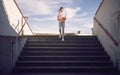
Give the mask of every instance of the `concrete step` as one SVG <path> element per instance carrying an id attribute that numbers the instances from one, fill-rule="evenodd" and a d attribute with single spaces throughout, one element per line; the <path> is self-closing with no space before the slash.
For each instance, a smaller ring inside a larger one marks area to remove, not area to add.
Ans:
<path id="1" fill-rule="evenodd" d="M 68 40 L 62 41 L 59 39 L 57 40 L 28 40 L 28 43 L 97 43 L 95 44 L 99 43 L 99 41 L 93 40 Z"/>
<path id="2" fill-rule="evenodd" d="M 116 70 L 111 66 L 101 66 L 103 67 L 99 66 L 100 67 L 96 66 L 92 66 L 94 67 L 88 66 L 54 66 L 50 67 L 52 66 L 47 67 L 49 66 L 45 67 L 28 67 L 30 66 L 26 67 L 23 67 L 19 66 L 21 67 L 16 67 L 15 70 L 15 72 L 32 72 L 45 73 L 55 73 L 53 72 L 57 73 L 55 72 L 60 73 L 74 73 L 87 72 L 110 72 Z"/>
<path id="3" fill-rule="evenodd" d="M 38 66 L 40 67 L 47 66 L 52 66 L 50 67 L 55 66 L 112 66 L 113 65 L 111 61 L 65 61 L 67 60 L 61 61 L 27 61 L 23 60 L 25 61 L 17 61 L 16 67 L 17 66 L 24 66 L 22 67 L 27 66 L 32 66 L 30 67 L 35 66 L 39 67 Z"/>
<path id="4" fill-rule="evenodd" d="M 112 72 L 88 72 L 74 73 L 62 73 L 58 72 L 60 73 L 56 72 L 57 73 L 53 72 L 55 73 L 27 73 L 29 72 L 25 73 L 15 73 L 12 75 L 120 75 L 116 73 L 111 71 Z"/>
<path id="5" fill-rule="evenodd" d="M 61 56 L 59 55 L 68 56 L 84 56 L 82 55 L 91 56 L 89 55 L 95 56 L 99 55 L 100 56 L 105 56 L 106 54 L 106 52 L 101 52 L 103 51 L 99 52 L 101 51 L 96 52 L 98 51 L 24 51 L 20 54 L 22 55 L 26 55 L 27 57 L 27 55 L 36 56 L 41 56 L 45 55 L 54 56 Z"/>
<path id="6" fill-rule="evenodd" d="M 35 56 L 41 55 L 39 56 L 44 55 L 67 55 L 65 56 L 69 55 L 74 56 L 75 55 L 79 55 L 77 56 L 82 55 L 88 55 L 86 56 L 93 55 L 97 55 L 101 56 L 104 55 L 102 56 L 106 55 L 106 52 L 100 51 L 24 51 L 20 54 L 23 55 L 37 55 Z"/>
<path id="7" fill-rule="evenodd" d="M 95 61 L 107 61 L 111 59 L 107 56 L 20 56 L 19 59 L 20 60 L 32 61 L 30 60 L 35 61 L 65 61 L 63 60 L 70 61 L 79 61 L 77 60 L 81 61 L 85 61 L 87 60 L 90 61 L 88 60 Z"/>
<path id="8" fill-rule="evenodd" d="M 56 47 L 54 46 L 58 47 L 62 46 L 63 47 L 102 47 L 101 44 L 93 44 L 95 43 L 87 44 L 89 43 L 85 44 L 75 43 L 70 44 L 72 43 L 28 43 L 27 42 L 26 47 Z"/>
<path id="9" fill-rule="evenodd" d="M 78 39 L 85 40 L 98 40 L 96 36 L 65 36 L 65 39 L 68 40 L 80 40 Z M 41 36 L 39 37 L 28 37 L 30 41 L 31 40 L 58 40 L 59 38 L 59 36 Z"/>
<path id="10" fill-rule="evenodd" d="M 105 50 L 101 47 L 24 47 L 23 50 L 26 51 L 79 51 L 77 50 L 82 51 L 103 51 Z"/>

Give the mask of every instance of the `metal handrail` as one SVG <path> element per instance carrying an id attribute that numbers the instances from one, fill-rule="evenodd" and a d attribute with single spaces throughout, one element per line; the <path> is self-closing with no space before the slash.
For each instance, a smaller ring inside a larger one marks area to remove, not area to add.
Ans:
<path id="1" fill-rule="evenodd" d="M 119 44 L 112 36 L 103 26 L 97 19 L 98 18 L 94 18 L 94 19 L 104 31 L 110 38 L 116 46 L 119 46 Z"/>
<path id="2" fill-rule="evenodd" d="M 18 35 L 22 32 L 20 31 L 24 31 L 22 29 L 25 27 L 22 25 L 23 26 L 20 30 L 19 32 L 18 26 L 19 28 L 19 23 L 20 21 L 18 19 L 18 24 L 17 25 L 11 24 L 14 26 L 14 30 L 18 29 L 16 30 L 18 31 Z M 16 1 L 14 0 L 13 0 L 20 13 L 22 16 L 23 17 L 24 17 L 24 16 L 19 7 Z M 27 25 L 33 35 L 34 35 L 34 34 L 28 23 L 26 22 Z M 5 3 L 2 3 L 6 12 L 7 12 L 6 9 L 5 5 L 3 4 Z M 7 13 L 6 14 L 7 15 L 9 22 L 10 20 Z M 25 18 L 22 19 L 26 20 L 25 19 Z M 2 2 L 3 2 L 3 1 L 2 0 Z"/>
<path id="3" fill-rule="evenodd" d="M 103 4 L 103 2 L 106 0 L 102 0 L 102 1 L 99 6 L 95 14 L 96 15 L 100 9 Z"/>
<path id="4" fill-rule="evenodd" d="M 24 16 L 21 11 L 16 1 L 14 0 L 13 0 L 15 4 L 22 16 L 23 17 L 24 17 Z M 28 26 L 32 34 L 34 35 L 33 31 L 32 30 L 28 24 L 27 21 L 26 23 Z M 18 35 L 23 31 L 24 25 L 22 25 L 22 27 L 19 32 Z M 25 19 L 25 18 L 22 19 L 26 20 Z"/>

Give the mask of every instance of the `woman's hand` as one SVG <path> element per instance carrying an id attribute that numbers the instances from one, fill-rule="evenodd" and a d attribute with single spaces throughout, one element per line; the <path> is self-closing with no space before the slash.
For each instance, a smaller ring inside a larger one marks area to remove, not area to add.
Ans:
<path id="1" fill-rule="evenodd" d="M 62 20 L 66 20 L 66 16 L 62 18 L 64 19 Z"/>

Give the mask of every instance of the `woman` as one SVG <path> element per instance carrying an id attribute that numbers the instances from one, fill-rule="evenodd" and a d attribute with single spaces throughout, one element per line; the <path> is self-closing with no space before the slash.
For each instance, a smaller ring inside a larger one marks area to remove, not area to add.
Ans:
<path id="1" fill-rule="evenodd" d="M 62 7 L 60 7 L 58 16 L 57 17 L 57 18 L 59 22 L 59 34 L 60 32 L 59 38 L 62 38 L 62 41 L 64 41 L 64 33 L 65 25 L 66 15 L 64 11 L 64 8 Z"/>

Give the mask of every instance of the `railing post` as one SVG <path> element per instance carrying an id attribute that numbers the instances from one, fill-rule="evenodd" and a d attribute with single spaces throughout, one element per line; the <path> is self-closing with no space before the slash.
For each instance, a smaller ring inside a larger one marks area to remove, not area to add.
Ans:
<path id="1" fill-rule="evenodd" d="M 23 27 L 23 17 L 21 18 L 21 29 Z M 23 32 L 21 30 L 22 34 L 21 35 L 23 35 Z M 20 34 L 19 34 L 20 35 Z"/>
<path id="2" fill-rule="evenodd" d="M 25 25 L 26 23 L 27 25 L 27 21 L 28 17 L 24 16 L 21 18 L 21 28 L 18 34 L 18 35 L 22 34 L 20 35 L 24 35 L 24 30 L 23 29 Z"/>

